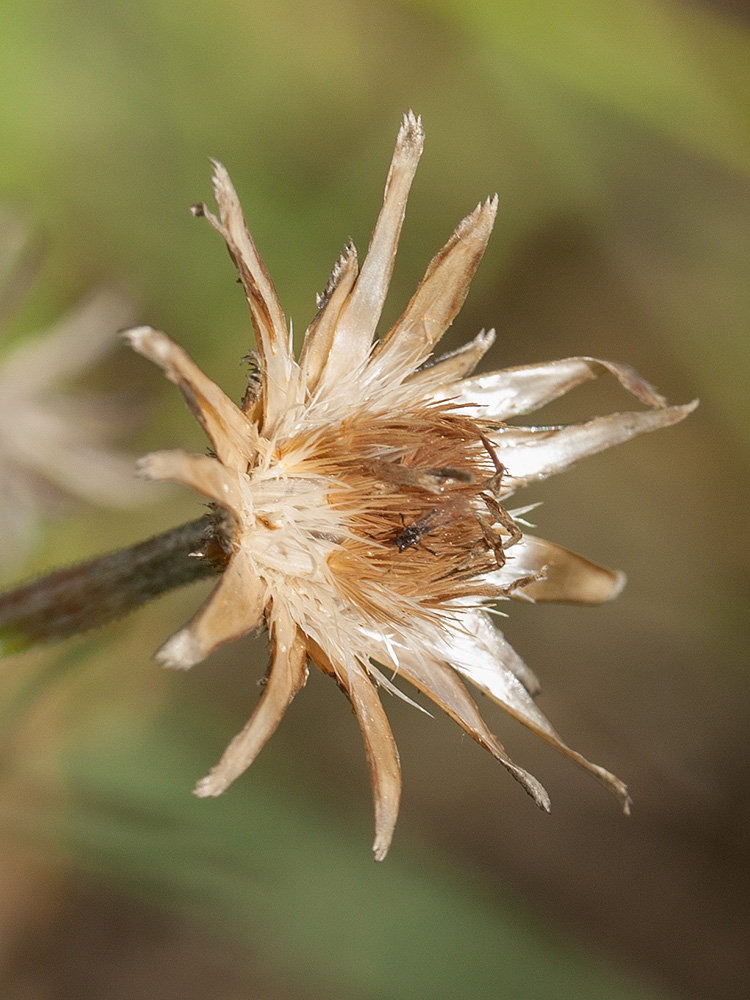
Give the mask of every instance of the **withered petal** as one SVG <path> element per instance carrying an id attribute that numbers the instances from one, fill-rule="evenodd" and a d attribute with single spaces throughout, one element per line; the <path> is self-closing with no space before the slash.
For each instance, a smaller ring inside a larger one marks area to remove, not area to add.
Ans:
<path id="1" fill-rule="evenodd" d="M 469 612 L 461 630 L 454 630 L 452 640 L 446 643 L 450 663 L 462 674 L 499 704 L 510 714 L 565 755 L 592 774 L 618 797 L 626 814 L 630 809 L 630 798 L 623 782 L 605 769 L 592 763 L 564 743 L 523 685 L 504 663 L 507 651 L 498 639 L 499 634 L 482 612 Z"/>
<path id="2" fill-rule="evenodd" d="M 452 398 L 462 405 L 463 411 L 475 418 L 503 421 L 538 409 L 586 381 L 596 378 L 608 372 L 615 376 L 623 387 L 649 407 L 661 408 L 666 405 L 665 399 L 629 365 L 583 356 L 517 367 L 467 378 L 456 385 L 446 386 L 434 394 L 437 399 Z"/>
<path id="3" fill-rule="evenodd" d="M 424 136 L 420 119 L 410 111 L 405 115 L 398 136 L 385 188 L 384 200 L 362 268 L 336 325 L 328 358 L 321 379 L 321 385 L 331 388 L 361 367 L 367 360 L 389 286 L 409 192 L 423 148 Z"/>
<path id="4" fill-rule="evenodd" d="M 197 784 L 193 792 L 199 797 L 214 797 L 219 795 L 252 764 L 278 726 L 288 706 L 298 692 L 305 684 L 308 676 L 306 647 L 304 637 L 286 612 L 275 615 L 272 627 L 272 659 L 264 689 L 259 703 L 248 722 L 229 744 L 218 762 Z"/>
<path id="5" fill-rule="evenodd" d="M 233 555 L 219 582 L 207 600 L 190 622 L 167 640 L 156 653 L 154 658 L 164 666 L 179 669 L 187 669 L 206 658 L 217 647 L 244 635 L 261 624 L 265 597 L 265 588 L 256 575 L 246 554 L 240 548 Z"/>
<path id="6" fill-rule="evenodd" d="M 244 289 L 256 334 L 261 363 L 266 376 L 262 385 L 264 427 L 272 432 L 287 409 L 301 402 L 301 374 L 294 353 L 284 314 L 274 285 L 247 228 L 240 202 L 226 168 L 218 161 L 212 160 L 214 193 L 220 212 L 220 221 L 202 205 L 195 208 L 196 214 L 204 216 L 224 239 L 235 264 Z"/>
<path id="7" fill-rule="evenodd" d="M 336 677 L 348 695 L 360 726 L 365 746 L 370 773 L 375 815 L 375 834 L 373 849 L 375 861 L 384 860 L 390 846 L 398 814 L 401 790 L 401 774 L 398 752 L 388 720 L 373 683 L 359 664 L 352 662 L 336 669 Z"/>
<path id="8" fill-rule="evenodd" d="M 452 669 L 436 659 L 427 660 L 407 654 L 399 656 L 398 673 L 427 696 L 481 746 L 486 749 L 518 780 L 540 808 L 550 812 L 550 801 L 547 792 L 535 777 L 512 761 L 503 746 L 488 729 L 476 705 L 463 684 Z"/>
<path id="9" fill-rule="evenodd" d="M 332 349 L 336 327 L 343 309 L 356 280 L 358 272 L 357 252 L 353 243 L 349 241 L 333 269 L 320 303 L 319 310 L 306 332 L 300 357 L 300 365 L 302 369 L 304 382 L 309 393 L 314 392 Z"/>
<path id="10" fill-rule="evenodd" d="M 495 329 L 487 331 L 482 330 L 474 339 L 454 350 L 438 357 L 417 370 L 404 381 L 409 385 L 434 384 L 440 385 L 463 377 L 471 373 L 496 340 Z"/>
<path id="11" fill-rule="evenodd" d="M 247 228 L 241 204 L 228 172 L 222 163 L 212 159 L 214 196 L 219 207 L 222 233 L 225 239 L 238 253 L 239 259 L 240 277 L 251 305 L 261 309 L 264 322 L 259 332 L 263 342 L 262 348 L 272 353 L 283 352 L 287 347 L 287 328 L 283 310 L 271 278 Z"/>
<path id="12" fill-rule="evenodd" d="M 560 472 L 579 460 L 624 442 L 642 433 L 653 431 L 679 422 L 696 408 L 697 400 L 688 404 L 644 411 L 635 411 L 610 414 L 577 424 L 555 427 L 505 427 L 487 434 L 508 472 L 502 486 L 511 490 Z"/>
<path id="13" fill-rule="evenodd" d="M 175 481 L 192 488 L 203 495 L 216 502 L 233 515 L 236 521 L 241 522 L 243 507 L 242 498 L 235 473 L 223 465 L 218 459 L 205 455 L 190 454 L 178 449 L 150 453 L 137 461 L 136 466 L 138 474 L 145 478 L 158 481 Z"/>
<path id="14" fill-rule="evenodd" d="M 525 688 L 533 698 L 541 691 L 541 684 L 536 675 L 506 639 L 503 633 L 493 625 L 488 612 L 476 609 L 476 603 L 469 600 L 453 601 L 453 606 L 458 609 L 462 620 L 457 630 L 451 630 L 443 637 L 444 641 L 436 643 L 436 649 L 449 665 L 454 666 L 451 656 L 446 650 L 452 649 L 456 631 L 461 635 L 467 631 L 481 644 L 489 642 L 489 647 L 496 658 L 499 671 L 509 671 Z M 505 580 L 500 586 L 507 587 Z"/>
<path id="15" fill-rule="evenodd" d="M 524 532 L 522 540 L 507 551 L 506 566 L 500 570 L 488 573 L 484 580 L 491 583 L 496 577 L 499 582 L 503 580 L 505 571 L 509 568 L 520 577 L 539 575 L 537 579 L 510 592 L 510 596 L 519 599 L 530 599 L 540 602 L 565 602 L 594 605 L 613 599 L 620 593 L 625 583 L 624 573 L 605 568 L 563 547 Z"/>
<path id="16" fill-rule="evenodd" d="M 498 200 L 495 196 L 476 207 L 472 213 L 462 220 L 446 244 L 432 260 L 421 282 L 402 315 L 381 343 L 368 369 L 368 377 L 390 373 L 404 377 L 428 358 L 434 346 L 444 334 L 460 310 L 468 293 L 470 284 L 485 251 L 495 221 Z"/>
<path id="17" fill-rule="evenodd" d="M 258 434 L 256 427 L 215 383 L 203 373 L 188 354 L 164 333 L 147 326 L 142 326 L 125 331 L 123 335 L 133 349 L 162 368 L 167 378 L 178 386 L 193 414 L 204 429 L 219 460 L 234 470 L 244 471 L 247 467 L 248 457 L 255 451 Z"/>

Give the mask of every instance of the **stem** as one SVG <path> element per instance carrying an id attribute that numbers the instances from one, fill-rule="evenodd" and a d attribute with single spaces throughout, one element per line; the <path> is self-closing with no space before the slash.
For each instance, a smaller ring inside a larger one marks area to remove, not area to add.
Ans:
<path id="1" fill-rule="evenodd" d="M 228 559 L 228 525 L 210 514 L 135 545 L 47 575 L 0 596 L 0 655 L 17 652 L 44 643 L 57 641 L 105 624 L 133 610 L 167 591 L 222 572 Z"/>

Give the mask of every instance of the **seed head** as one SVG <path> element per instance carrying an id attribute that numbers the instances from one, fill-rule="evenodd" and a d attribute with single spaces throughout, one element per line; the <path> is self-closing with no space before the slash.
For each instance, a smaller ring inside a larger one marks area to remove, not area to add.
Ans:
<path id="1" fill-rule="evenodd" d="M 333 678 L 350 699 L 364 736 L 375 802 L 375 858 L 381 860 L 389 849 L 399 805 L 400 771 L 396 747 L 377 688 L 404 696 L 398 682 L 407 680 L 442 709 L 508 769 L 542 809 L 549 810 L 548 794 L 534 777 L 513 762 L 486 725 L 461 679 L 469 680 L 516 718 L 608 785 L 628 810 L 629 798 L 623 782 L 568 747 L 535 704 L 536 678 L 491 622 L 488 607 L 505 598 L 597 604 L 618 594 L 624 576 L 526 532 L 522 513 L 507 504 L 514 492 L 634 435 L 679 422 L 694 406 L 671 407 L 627 365 L 580 357 L 471 376 L 495 335 L 483 332 L 461 350 L 435 358 L 432 350 L 457 315 L 486 247 L 496 215 L 496 196 L 470 212 L 434 259 L 400 319 L 380 338 L 375 337 L 393 266 L 407 198 L 423 145 L 422 121 L 409 111 L 400 129 L 374 234 L 360 270 L 354 245 L 347 244 L 332 272 L 297 358 L 277 293 L 245 224 L 240 203 L 225 167 L 212 164 L 218 217 L 202 205 L 193 208 L 221 234 L 235 263 L 247 299 L 257 339 L 257 376 L 241 407 L 234 404 L 166 334 L 144 326 L 126 334 L 133 348 L 156 363 L 180 389 L 211 442 L 211 456 L 172 451 L 148 454 L 139 467 L 146 478 L 177 481 L 193 488 L 228 513 L 232 523 L 231 555 L 219 584 L 193 620 L 163 644 L 155 658 L 169 667 L 190 668 L 224 643 L 265 625 L 272 649 L 267 684 L 249 721 L 195 791 L 201 797 L 218 795 L 253 762 L 307 677 L 308 661 Z M 555 427 L 515 426 L 506 422 L 607 371 L 648 408 Z"/>

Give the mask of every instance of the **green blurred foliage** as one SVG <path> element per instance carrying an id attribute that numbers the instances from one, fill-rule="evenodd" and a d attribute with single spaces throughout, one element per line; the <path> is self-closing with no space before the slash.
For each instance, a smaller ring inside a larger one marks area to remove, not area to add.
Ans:
<path id="1" fill-rule="evenodd" d="M 189 678 L 161 676 L 147 657 L 197 606 L 196 590 L 172 596 L 97 639 L 8 662 L 3 680 L 7 853 L 30 841 L 43 859 L 216 927 L 235 942 L 250 994 L 261 969 L 279 996 L 646 997 L 639 978 L 697 997 L 716 976 L 729 997 L 738 910 L 720 909 L 746 886 L 732 866 L 744 804 L 734 691 L 746 684 L 745 607 L 748 545 L 742 476 L 748 465 L 750 76 L 750 37 L 745 27 L 709 7 L 659 0 L 569 0 L 306 2 L 25 0 L 0 11 L 0 197 L 25 210 L 43 234 L 48 256 L 39 293 L 17 322 L 14 337 L 51 320 L 101 279 L 116 279 L 139 301 L 143 321 L 167 329 L 236 398 L 243 390 L 241 358 L 253 344 L 242 299 L 220 239 L 187 208 L 210 195 L 208 155 L 229 166 L 256 240 L 299 335 L 314 312 L 314 298 L 348 235 L 364 251 L 377 210 L 400 114 L 410 105 L 423 115 L 428 141 L 410 204 L 387 320 L 401 310 L 430 257 L 477 201 L 496 189 L 502 195 L 498 229 L 458 327 L 459 340 L 495 323 L 502 332 L 493 367 L 583 352 L 629 360 L 676 399 L 703 397 L 692 431 L 597 461 L 595 470 L 544 487 L 544 534 L 630 570 L 632 588 L 615 610 L 546 609 L 541 633 L 536 609 L 514 608 L 512 639 L 548 682 L 546 707 L 640 787 L 643 821 L 624 826 L 592 792 L 553 769 L 556 813 L 547 827 L 480 757 L 394 706 L 407 775 L 403 823 L 385 866 L 369 862 L 364 756 L 343 706 L 312 690 L 307 716 L 295 709 L 252 775 L 220 803 L 194 802 L 188 790 L 250 709 L 266 655 L 258 643 L 223 652 Z M 95 514 L 48 527 L 44 548 L 24 573 L 130 542 L 197 514 L 195 498 L 177 495 L 139 514 Z M 158 402 L 132 448 L 204 446 L 172 386 L 123 350 L 97 374 L 100 387 L 144 386 Z M 576 407 L 611 408 L 612 388 L 593 387 Z M 522 763 L 550 762 L 521 736 Z"/>
<path id="2" fill-rule="evenodd" d="M 96 732 L 81 734 L 64 767 L 72 798 L 45 817 L 43 828 L 24 832 L 57 836 L 79 865 L 165 906 L 197 915 L 256 948 L 287 980 L 303 982 L 326 996 L 356 997 L 481 996 L 492 983 L 516 998 L 603 996 L 616 1000 L 646 1000 L 659 994 L 614 979 L 603 963 L 562 945 L 505 893 L 490 894 L 477 877 L 423 847 L 414 847 L 387 865 L 375 866 L 360 842 L 370 833 L 362 825 L 356 837 L 337 819 L 324 813 L 320 804 L 291 773 L 285 776 L 285 796 L 279 795 L 277 780 L 253 782 L 252 795 L 223 797 L 206 808 L 184 792 L 200 769 L 219 727 L 208 725 L 205 712 L 192 716 L 188 706 L 179 703 L 148 726 L 136 715 L 98 713 Z"/>

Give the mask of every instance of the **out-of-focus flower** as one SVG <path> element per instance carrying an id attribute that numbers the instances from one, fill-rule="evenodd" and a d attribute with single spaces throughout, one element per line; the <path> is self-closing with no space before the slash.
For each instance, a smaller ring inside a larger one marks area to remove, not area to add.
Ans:
<path id="1" fill-rule="evenodd" d="M 66 390 L 66 383 L 85 371 L 118 344 L 117 330 L 134 319 L 132 304 L 115 289 L 100 289 L 49 329 L 25 338 L 4 351 L 0 342 L 0 568 L 23 557 L 34 540 L 41 517 L 62 509 L 72 498 L 119 508 L 147 500 L 146 491 L 133 475 L 132 459 L 107 447 L 106 442 L 125 424 L 123 406 L 99 393 Z M 32 269 L 24 265 L 24 249 L 28 241 L 28 229 L 16 216 L 0 213 L 0 320 L 4 319 L 28 285 Z"/>
<path id="2" fill-rule="evenodd" d="M 398 681 L 406 679 L 447 713 L 514 775 L 542 808 L 549 809 L 548 795 L 536 779 L 514 763 L 487 727 L 460 678 L 465 677 L 536 733 L 595 775 L 617 795 L 627 811 L 629 799 L 623 782 L 567 747 L 535 704 L 537 680 L 492 623 L 486 607 L 503 598 L 598 603 L 618 594 L 624 577 L 523 531 L 522 510 L 508 509 L 507 500 L 517 489 L 565 469 L 578 459 L 684 418 L 694 405 L 671 407 L 627 365 L 579 357 L 470 377 L 494 338 L 485 332 L 457 352 L 433 359 L 431 351 L 456 316 L 487 244 L 496 214 L 496 197 L 476 207 L 433 260 L 403 315 L 383 338 L 374 337 L 388 287 L 409 190 L 424 143 L 421 122 L 410 113 L 403 120 L 386 185 L 384 203 L 361 271 L 354 246 L 348 243 L 332 273 L 297 360 L 277 294 L 245 225 L 240 203 L 224 166 L 214 163 L 214 192 L 220 210 L 218 219 L 201 204 L 193 212 L 206 216 L 226 242 L 243 284 L 257 336 L 257 374 L 238 408 L 166 334 L 144 326 L 126 334 L 133 348 L 156 363 L 179 388 L 210 439 L 213 455 L 155 452 L 140 462 L 144 477 L 188 484 L 227 512 L 232 526 L 231 554 L 224 576 L 197 615 L 155 654 L 164 665 L 187 669 L 224 643 L 266 623 L 272 642 L 271 668 L 257 709 L 214 768 L 195 788 L 199 796 L 217 796 L 253 762 L 307 677 L 308 660 L 333 677 L 350 699 L 364 736 L 375 802 L 375 858 L 383 859 L 391 841 L 401 795 L 398 753 L 376 687 L 399 693 Z M 520 427 L 505 423 L 608 371 L 650 409 L 608 415 L 570 426 Z"/>

